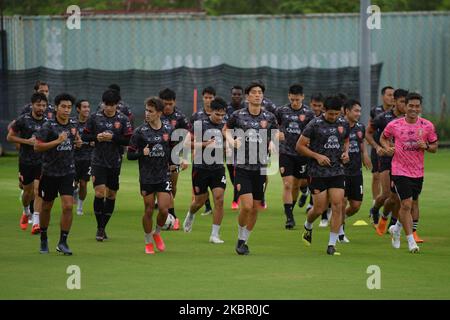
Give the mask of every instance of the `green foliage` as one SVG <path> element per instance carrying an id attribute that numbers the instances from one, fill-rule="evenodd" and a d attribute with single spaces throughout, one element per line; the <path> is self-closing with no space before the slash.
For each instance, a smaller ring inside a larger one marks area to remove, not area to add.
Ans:
<path id="1" fill-rule="evenodd" d="M 171 8 L 175 9 L 186 8 L 201 8 L 211 15 L 242 14 L 291 14 L 359 12 L 359 0 L 317 0 L 313 1 L 307 0 L 275 0 L 271 1 L 259 0 L 181 0 L 177 1 L 171 0 L 148 0 L 148 3 L 136 3 L 132 4 L 130 9 L 139 10 L 148 10 L 158 8 Z M 21 15 L 45 15 L 64 14 L 68 6 L 74 4 L 79 5 L 81 9 L 106 10 L 127 10 L 126 1 L 121 0 L 24 0 L 2 0 L 6 15 L 20 14 Z M 413 11 L 450 10 L 450 0 L 379 0 L 375 3 L 380 7 L 383 12 L 400 11 Z"/>

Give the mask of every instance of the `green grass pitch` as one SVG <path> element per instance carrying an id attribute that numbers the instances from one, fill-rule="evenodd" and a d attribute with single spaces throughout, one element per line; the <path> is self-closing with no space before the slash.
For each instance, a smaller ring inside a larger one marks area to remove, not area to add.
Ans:
<path id="1" fill-rule="evenodd" d="M 89 185 L 84 217 L 75 215 L 68 243 L 74 252 L 72 257 L 57 255 L 55 248 L 59 235 L 60 201 L 55 202 L 49 232 L 50 255 L 39 255 L 39 236 L 30 235 L 30 226 L 26 232 L 19 229 L 21 209 L 17 179 L 17 156 L 0 157 L 0 215 L 2 219 L 0 225 L 0 299 L 450 299 L 450 173 L 449 169 L 450 152 L 442 149 L 435 155 L 427 154 L 425 181 L 420 203 L 421 216 L 418 234 L 426 241 L 417 255 L 409 254 L 404 236 L 401 250 L 392 249 L 389 236 L 379 237 L 371 226 L 351 226 L 355 221 L 361 219 L 368 222 L 368 211 L 371 204 L 370 174 L 365 172 L 365 198 L 361 211 L 348 221 L 346 232 L 352 243 L 337 244 L 342 256 L 326 256 L 329 229 L 319 228 L 316 220 L 312 247 L 306 248 L 300 240 L 305 209 L 294 208 L 297 226 L 293 231 L 285 231 L 280 176 L 270 176 L 267 195 L 268 209 L 259 214 L 258 221 L 249 241 L 250 256 L 238 256 L 234 250 L 237 234 L 237 212 L 230 210 L 231 188 L 226 190 L 225 213 L 221 234 L 225 242 L 222 246 L 208 243 L 211 226 L 211 216 L 197 215 L 191 234 L 181 231 L 165 231 L 163 235 L 167 248 L 166 252 L 148 256 L 144 254 L 144 238 L 141 223 L 143 203 L 138 190 L 138 162 L 124 162 L 115 212 L 107 228 L 110 240 L 100 243 L 95 241 L 96 222 L 92 212 L 93 188 Z M 176 207 L 176 211 L 182 223 L 191 200 L 190 168 L 180 174 Z M 69 290 L 66 285 L 69 275 L 66 271 L 69 265 L 78 265 L 81 271 L 81 290 Z M 381 289 L 368 290 L 367 285 L 367 268 L 372 265 L 379 266 L 381 271 Z"/>

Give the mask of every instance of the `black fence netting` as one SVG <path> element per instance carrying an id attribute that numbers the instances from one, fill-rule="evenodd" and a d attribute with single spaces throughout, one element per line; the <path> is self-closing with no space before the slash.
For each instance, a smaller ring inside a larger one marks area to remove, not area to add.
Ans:
<path id="1" fill-rule="evenodd" d="M 220 65 L 215 67 L 198 69 L 184 67 L 163 71 L 146 71 L 138 70 L 116 71 L 104 71 L 92 69 L 65 71 L 49 69 L 43 67 L 20 71 L 9 71 L 0 73 L 0 142 L 6 147 L 7 124 L 16 117 L 25 104 L 29 103 L 35 82 L 39 80 L 48 82 L 50 91 L 50 102 L 58 93 L 67 92 L 79 99 L 83 98 L 89 100 L 93 109 L 97 107 L 103 92 L 110 84 L 115 83 L 120 86 L 122 98 L 130 107 L 136 118 L 136 124 L 141 123 L 144 112 L 144 101 L 147 97 L 155 95 L 162 89 L 168 87 L 174 90 L 177 95 L 177 106 L 188 116 L 192 115 L 193 106 L 194 88 L 198 90 L 198 106 L 201 107 L 201 92 L 204 87 L 211 86 L 215 88 L 218 95 L 230 101 L 230 90 L 232 86 L 237 85 L 244 87 L 253 80 L 260 80 L 266 85 L 265 95 L 277 105 L 287 104 L 287 94 L 289 86 L 296 82 L 303 85 L 307 103 L 311 94 L 320 93 L 327 95 L 341 92 L 353 98 L 359 98 L 359 67 L 350 67 L 333 69 L 311 68 L 306 68 L 294 70 L 285 70 L 266 67 L 256 68 L 238 68 L 227 65 Z M 378 97 L 378 90 L 382 64 L 372 65 L 371 74 L 371 106 L 375 105 Z M 362 106 L 366 111 L 369 106 Z"/>

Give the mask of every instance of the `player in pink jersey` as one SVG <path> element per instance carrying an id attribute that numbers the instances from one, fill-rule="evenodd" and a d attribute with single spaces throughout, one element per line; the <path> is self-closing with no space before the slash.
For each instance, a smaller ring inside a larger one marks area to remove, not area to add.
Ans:
<path id="1" fill-rule="evenodd" d="M 392 244 L 394 248 L 400 248 L 400 234 L 402 226 L 407 237 L 410 252 L 415 253 L 419 251 L 419 249 L 413 235 L 413 216 L 418 216 L 418 198 L 422 190 L 424 171 L 424 151 L 435 153 L 438 149 L 438 140 L 435 130 L 434 125 L 429 121 L 420 117 L 421 110 L 422 96 L 416 93 L 409 93 L 406 98 L 406 114 L 405 118 L 400 118 L 389 123 L 383 132 L 380 141 L 381 145 L 387 150 L 393 150 L 394 154 L 392 162 L 392 182 L 401 202 L 401 206 L 399 212 L 399 221 L 388 229 L 392 236 Z M 394 147 L 391 147 L 390 141 L 394 140 Z"/>

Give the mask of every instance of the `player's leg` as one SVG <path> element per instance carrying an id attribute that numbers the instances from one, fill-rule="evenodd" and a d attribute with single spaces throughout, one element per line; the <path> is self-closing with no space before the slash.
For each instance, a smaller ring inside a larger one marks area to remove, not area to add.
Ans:
<path id="1" fill-rule="evenodd" d="M 66 255 L 72 255 L 72 252 L 69 247 L 67 243 L 67 239 L 71 228 L 73 217 L 72 213 L 73 205 L 73 176 L 66 176 L 71 180 L 70 185 L 66 187 L 67 192 L 63 192 L 62 189 L 60 191 L 61 197 L 62 212 L 60 226 L 60 238 L 59 242 L 57 246 L 57 251 L 58 251 Z M 61 185 L 65 183 L 62 181 Z"/>
<path id="2" fill-rule="evenodd" d="M 116 199 L 119 188 L 119 184 L 120 168 L 116 168 L 114 169 L 109 169 L 109 172 L 107 176 L 106 189 L 106 195 L 104 203 L 104 209 L 102 223 L 101 227 L 103 234 L 104 239 L 108 239 L 105 229 L 114 212 Z"/>
<path id="3" fill-rule="evenodd" d="M 377 197 L 373 206 L 370 210 L 370 214 L 373 220 L 373 224 L 375 227 L 378 225 L 379 215 L 379 211 L 382 206 L 383 206 L 385 201 L 389 198 L 390 192 L 390 172 L 389 170 L 385 170 L 379 173 L 379 175 L 381 188 L 381 192 L 380 193 Z"/>
<path id="4" fill-rule="evenodd" d="M 358 175 L 356 176 L 346 176 L 345 181 L 345 188 L 344 199 L 342 209 L 342 224 L 339 231 L 339 236 L 338 241 L 344 243 L 348 243 L 349 239 L 345 235 L 345 220 L 355 214 L 359 211 L 362 204 L 363 196 L 363 175 Z"/>
<path id="5" fill-rule="evenodd" d="M 371 186 L 373 203 L 372 206 L 374 204 L 376 199 L 379 195 L 381 191 L 379 170 L 379 158 L 377 154 L 375 149 L 372 148 L 371 152 L 372 172 L 372 184 Z"/>
<path id="6" fill-rule="evenodd" d="M 142 222 L 144 232 L 145 244 L 145 254 L 154 254 L 153 239 L 152 235 L 153 227 L 153 215 L 155 199 L 155 193 L 150 190 L 142 185 L 141 186 L 141 194 L 143 198 L 144 202 L 144 212 Z"/>
<path id="7" fill-rule="evenodd" d="M 97 166 L 92 166 L 92 181 L 94 189 L 94 194 L 93 209 L 97 224 L 96 241 L 104 241 L 104 233 L 102 229 L 104 210 L 105 199 L 107 178 L 106 168 L 101 167 Z"/>
<path id="8" fill-rule="evenodd" d="M 19 181 L 22 185 L 22 189 L 23 191 L 21 199 L 23 210 L 22 215 L 20 221 L 20 228 L 25 231 L 28 227 L 28 220 L 32 220 L 32 213 L 33 213 L 30 209 L 30 205 L 33 200 L 34 196 L 34 182 L 35 178 L 33 172 L 33 167 L 28 165 L 24 165 L 19 163 Z"/>
<path id="9" fill-rule="evenodd" d="M 413 235 L 416 242 L 417 243 L 423 243 L 424 241 L 425 240 L 421 239 L 417 233 L 418 226 L 419 222 L 419 199 L 414 200 L 413 198 L 412 210 L 413 228 Z"/>
<path id="10" fill-rule="evenodd" d="M 330 226 L 330 235 L 328 244 L 327 253 L 331 255 L 335 255 L 337 253 L 335 249 L 336 244 L 339 234 L 339 230 L 342 224 L 342 205 L 344 198 L 344 182 L 342 184 L 342 188 L 335 188 L 335 185 L 329 185 L 333 187 L 328 189 L 328 193 L 332 211 L 333 213 L 331 217 Z M 342 179 L 342 183 L 344 181 L 344 177 L 339 177 Z M 338 177 L 334 177 L 330 179 L 338 178 Z"/>
<path id="11" fill-rule="evenodd" d="M 293 215 L 293 183 L 294 179 L 293 175 L 285 176 L 283 176 L 285 172 L 285 168 L 281 166 L 280 171 L 280 172 L 282 176 L 283 186 L 283 195 L 284 211 L 286 218 L 285 228 L 288 229 L 292 229 L 295 225 L 295 221 Z"/>
<path id="12" fill-rule="evenodd" d="M 170 199 L 169 204 L 168 212 L 176 219 L 175 224 L 179 226 L 179 221 L 176 214 L 174 206 L 174 200 L 176 196 L 177 190 L 177 185 L 179 176 L 179 172 L 177 170 L 173 170 L 172 172 L 171 170 L 170 176 L 171 186 L 172 190 Z M 178 229 L 179 228 L 175 229 L 178 230 Z"/>
<path id="13" fill-rule="evenodd" d="M 233 198 L 231 208 L 232 210 L 236 210 L 239 208 L 238 201 L 238 193 L 236 189 L 235 182 L 235 166 L 232 164 L 227 164 L 227 167 L 229 174 L 230 179 L 232 183 L 233 189 Z"/>
<path id="14" fill-rule="evenodd" d="M 225 189 L 222 187 L 215 187 L 212 191 L 214 201 L 213 220 L 211 234 L 209 240 L 209 242 L 217 244 L 225 243 L 220 237 L 220 229 L 224 214 L 224 195 Z"/>
<path id="15" fill-rule="evenodd" d="M 156 196 L 157 194 L 158 206 L 158 213 L 156 221 L 155 231 L 153 233 L 153 239 L 158 250 L 158 251 L 163 252 L 166 247 L 161 235 L 161 231 L 167 219 L 171 196 L 171 191 L 166 189 L 164 182 L 161 187 L 157 190 Z"/>
<path id="16" fill-rule="evenodd" d="M 77 203 L 76 202 L 77 208 L 77 215 L 83 215 L 83 203 L 86 198 L 87 194 L 87 186 L 88 180 L 81 179 L 79 182 L 79 191 Z"/>
<path id="17" fill-rule="evenodd" d="M 195 215 L 198 211 L 204 204 L 208 197 L 208 181 L 210 176 L 210 172 L 194 167 L 193 166 L 191 175 L 192 179 L 192 188 L 194 195 L 192 202 L 184 220 L 183 225 L 183 230 L 186 232 L 191 232 L 193 223 L 195 218 Z"/>
<path id="18" fill-rule="evenodd" d="M 303 241 L 307 246 L 311 245 L 312 239 L 313 223 L 322 213 L 328 206 L 328 197 L 327 190 L 322 187 L 323 185 L 320 178 L 312 178 L 311 181 L 312 190 L 313 190 L 312 196 L 314 205 L 308 212 L 304 225 L 304 231 L 302 237 Z"/>
<path id="19" fill-rule="evenodd" d="M 55 181 L 55 179 L 44 175 L 41 179 L 39 185 L 39 194 L 42 199 L 42 202 L 40 216 L 40 253 L 44 254 L 49 252 L 48 245 L 48 239 L 47 232 L 50 220 L 50 215 L 54 200 L 57 197 L 58 191 Z"/>
<path id="20" fill-rule="evenodd" d="M 33 222 L 32 225 L 32 229 L 31 233 L 34 234 L 39 234 L 40 232 L 40 213 L 42 209 L 42 199 L 39 195 L 39 179 L 36 179 L 33 186 L 34 190 L 33 189 L 34 197 L 34 205 L 33 207 L 34 211 L 32 217 Z"/>
<path id="21" fill-rule="evenodd" d="M 238 239 L 236 247 L 236 252 L 240 255 L 246 255 L 249 253 L 248 246 L 244 243 L 247 241 L 249 232 L 248 231 L 249 223 L 251 223 L 250 218 L 252 215 L 254 208 L 253 196 L 252 189 L 252 177 L 248 170 L 236 169 L 236 187 L 239 194 L 240 201 L 240 205 L 238 219 Z"/>

